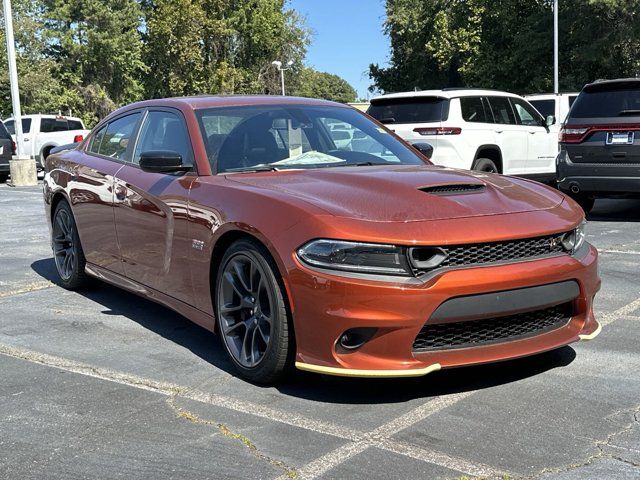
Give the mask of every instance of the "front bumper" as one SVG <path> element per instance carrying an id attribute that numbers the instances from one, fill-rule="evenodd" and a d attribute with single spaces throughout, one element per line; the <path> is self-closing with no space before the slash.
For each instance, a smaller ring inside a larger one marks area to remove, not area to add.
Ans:
<path id="1" fill-rule="evenodd" d="M 416 280 L 389 282 L 344 277 L 313 271 L 300 264 L 290 275 L 289 288 L 293 306 L 297 348 L 296 365 L 299 369 L 334 375 L 374 377 L 396 377 L 419 376 L 441 369 L 512 359 L 551 350 L 577 341 L 594 338 L 601 330 L 592 310 L 593 298 L 601 286 L 597 270 L 597 250 L 587 243 L 576 256 L 561 256 L 509 264 L 445 271 L 422 283 Z M 573 313 L 567 325 L 538 335 L 479 346 L 423 352 L 413 351 L 414 340 L 422 328 L 441 305 L 452 298 L 552 284 L 572 280 L 578 283 L 579 292 L 573 302 Z M 337 347 L 340 337 L 347 329 L 371 326 L 377 329 L 374 337 L 354 352 Z"/>
<path id="2" fill-rule="evenodd" d="M 608 163 L 573 163 L 565 150 L 561 150 L 558 156 L 556 164 L 557 168 L 558 188 L 563 191 L 570 192 L 577 187 L 580 193 L 588 194 L 620 195 L 631 194 L 640 194 L 640 164 Z"/>

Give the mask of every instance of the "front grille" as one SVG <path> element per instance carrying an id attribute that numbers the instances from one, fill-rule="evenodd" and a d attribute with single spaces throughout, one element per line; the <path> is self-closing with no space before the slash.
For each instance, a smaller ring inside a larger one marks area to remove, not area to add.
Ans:
<path id="1" fill-rule="evenodd" d="M 452 195 L 464 193 L 479 192 L 484 190 L 485 186 L 482 184 L 450 184 L 448 185 L 440 185 L 420 188 L 421 191 L 437 195 Z"/>
<path id="2" fill-rule="evenodd" d="M 474 347 L 524 338 L 537 335 L 560 328 L 568 323 L 571 317 L 571 302 L 564 304 L 539 310 L 495 318 L 437 324 L 425 324 L 416 338 L 413 345 L 413 352 L 424 352 L 438 350 Z"/>
<path id="3" fill-rule="evenodd" d="M 535 257 L 542 257 L 569 253 L 563 248 L 562 241 L 564 233 L 547 236 L 500 242 L 475 244 L 445 246 L 436 248 L 444 258 L 435 268 L 441 268 L 479 265 L 500 262 L 513 262 Z M 433 256 L 434 247 L 414 247 L 411 251 L 412 258 L 424 260 Z M 419 263 L 414 262 L 418 270 L 422 270 Z"/>

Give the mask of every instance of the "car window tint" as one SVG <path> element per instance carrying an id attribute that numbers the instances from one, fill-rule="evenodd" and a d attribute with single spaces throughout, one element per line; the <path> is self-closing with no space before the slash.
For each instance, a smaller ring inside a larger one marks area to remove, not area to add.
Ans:
<path id="1" fill-rule="evenodd" d="M 468 122 L 483 123 L 488 123 L 487 117 L 481 97 L 461 97 L 460 99 L 461 110 L 463 119 Z"/>
<path id="2" fill-rule="evenodd" d="M 75 120 L 68 120 L 68 126 L 70 130 L 79 130 L 83 129 L 83 125 L 82 125 L 81 121 Z"/>
<path id="3" fill-rule="evenodd" d="M 573 103 L 574 103 L 578 96 L 576 95 L 571 95 L 568 97 L 569 107 L 572 107 Z"/>
<path id="4" fill-rule="evenodd" d="M 31 126 L 31 122 L 32 123 L 30 118 L 23 118 L 21 121 L 23 134 L 27 134 L 30 133 Z M 14 120 L 10 120 L 6 122 L 5 121 L 5 126 L 11 135 L 15 135 Z"/>
<path id="5" fill-rule="evenodd" d="M 140 113 L 135 113 L 117 119 L 109 123 L 106 129 L 97 151 L 99 154 L 117 159 L 124 160 L 129 142 L 134 132 L 141 115 Z"/>
<path id="6" fill-rule="evenodd" d="M 488 97 L 489 103 L 492 110 L 495 121 L 495 123 L 504 124 L 516 124 L 516 120 L 510 103 L 508 97 Z"/>
<path id="7" fill-rule="evenodd" d="M 133 162 L 138 164 L 142 153 L 150 151 L 168 151 L 175 152 L 181 155 L 184 165 L 189 165 L 193 164 L 190 144 L 188 135 L 184 121 L 175 113 L 164 111 L 150 111 L 143 123 L 133 158 Z"/>
<path id="8" fill-rule="evenodd" d="M 100 145 L 106 131 L 107 126 L 105 124 L 102 128 L 92 135 L 89 146 L 88 147 L 88 151 L 94 153 L 99 153 Z"/>
<path id="9" fill-rule="evenodd" d="M 555 100 L 551 99 L 546 100 L 530 100 L 530 104 L 534 106 L 539 113 L 545 118 L 551 115 L 555 115 Z"/>
<path id="10" fill-rule="evenodd" d="M 0 121 L 0 139 L 11 139 L 11 137 L 5 126 Z"/>
<path id="11" fill-rule="evenodd" d="M 636 88 L 612 86 L 605 89 L 590 91 L 585 90 L 581 93 L 573 104 L 570 114 L 571 118 L 585 118 L 639 116 L 640 106 L 640 90 Z"/>
<path id="12" fill-rule="evenodd" d="M 69 126 L 67 120 L 63 118 L 42 118 L 40 126 L 40 132 L 47 133 L 65 131 L 69 131 Z"/>
<path id="13" fill-rule="evenodd" d="M 419 123 L 438 122 L 447 120 L 449 111 L 449 99 L 437 97 L 426 97 L 394 98 L 382 98 L 377 100 L 373 100 L 367 111 L 369 115 L 381 122 L 387 124 Z"/>
<path id="14" fill-rule="evenodd" d="M 523 100 L 515 98 L 510 98 L 517 116 L 516 119 L 519 124 L 529 126 L 540 126 L 541 120 L 537 111 Z"/>

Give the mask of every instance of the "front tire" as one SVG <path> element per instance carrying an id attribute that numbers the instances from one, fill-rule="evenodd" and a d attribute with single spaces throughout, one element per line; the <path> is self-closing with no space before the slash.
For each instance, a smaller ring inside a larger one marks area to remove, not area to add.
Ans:
<path id="1" fill-rule="evenodd" d="M 486 158 L 478 158 L 474 163 L 472 170 L 480 171 L 490 173 L 500 173 L 498 168 L 496 164 L 490 159 Z"/>
<path id="2" fill-rule="evenodd" d="M 61 284 L 64 288 L 71 290 L 76 290 L 87 286 L 91 282 L 85 271 L 86 262 L 71 208 L 65 199 L 58 203 L 55 209 L 52 221 L 52 247 L 54 255 L 54 259 Z"/>
<path id="3" fill-rule="evenodd" d="M 283 287 L 275 264 L 268 252 L 262 245 L 249 239 L 242 239 L 232 244 L 225 253 L 221 261 L 216 277 L 215 298 L 217 325 L 226 353 L 240 375 L 254 383 L 267 384 L 272 383 L 279 379 L 287 369 L 293 348 L 293 340 Z"/>

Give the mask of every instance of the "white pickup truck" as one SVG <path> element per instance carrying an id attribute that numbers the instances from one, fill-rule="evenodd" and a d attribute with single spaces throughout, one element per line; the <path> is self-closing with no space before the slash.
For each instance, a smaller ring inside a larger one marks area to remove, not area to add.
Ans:
<path id="1" fill-rule="evenodd" d="M 24 115 L 21 120 L 24 144 L 22 154 L 35 158 L 40 168 L 52 149 L 58 146 L 82 141 L 89 132 L 79 118 L 55 115 L 36 114 L 38 115 Z M 10 118 L 3 122 L 15 142 L 15 121 Z"/>

